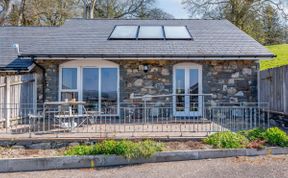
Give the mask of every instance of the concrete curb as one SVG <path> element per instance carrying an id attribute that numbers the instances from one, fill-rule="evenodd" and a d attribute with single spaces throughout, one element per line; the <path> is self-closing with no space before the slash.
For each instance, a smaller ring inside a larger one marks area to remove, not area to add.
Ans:
<path id="1" fill-rule="evenodd" d="M 102 167 L 137 164 L 148 163 L 166 162 L 175 161 L 196 160 L 205 159 L 222 158 L 240 156 L 250 156 L 267 155 L 271 154 L 275 155 L 280 154 L 288 154 L 288 148 L 282 148 L 274 147 L 272 148 L 266 148 L 261 150 L 251 149 L 236 149 L 222 150 L 218 149 L 216 150 L 190 150 L 184 151 L 162 152 L 158 153 L 147 159 L 142 159 L 128 160 L 120 156 L 111 155 L 109 156 L 102 155 L 94 156 L 82 156 L 60 157 L 41 158 L 7 159 L 0 159 L 0 172 L 34 171 L 44 170 L 63 169 L 89 168 Z"/>

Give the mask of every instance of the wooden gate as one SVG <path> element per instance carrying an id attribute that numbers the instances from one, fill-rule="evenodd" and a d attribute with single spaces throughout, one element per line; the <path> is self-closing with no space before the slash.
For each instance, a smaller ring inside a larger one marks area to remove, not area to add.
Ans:
<path id="1" fill-rule="evenodd" d="M 280 67 L 261 71 L 260 70 L 259 81 L 259 98 L 260 102 L 269 102 L 270 104 L 270 110 L 273 112 L 277 113 L 288 114 L 288 65 Z"/>
<path id="2" fill-rule="evenodd" d="M 4 126 L 9 127 L 13 119 L 17 119 L 17 117 L 20 113 L 21 111 L 21 107 L 23 107 L 23 105 L 30 104 L 30 105 L 34 103 L 36 106 L 36 95 L 37 91 L 36 86 L 35 74 L 24 74 L 22 75 L 0 76 L 0 127 Z"/>

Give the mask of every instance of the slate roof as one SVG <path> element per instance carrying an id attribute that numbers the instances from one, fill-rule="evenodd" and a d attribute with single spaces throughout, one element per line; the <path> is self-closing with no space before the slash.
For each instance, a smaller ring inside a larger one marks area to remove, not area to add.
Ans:
<path id="1" fill-rule="evenodd" d="M 0 27 L 0 71 L 5 69 L 10 70 L 14 68 L 16 70 L 22 69 L 22 70 L 26 69 L 33 64 L 30 58 L 19 59 L 16 49 L 12 48 L 13 44 L 18 43 L 20 46 L 20 51 L 25 49 L 29 49 L 34 47 L 39 39 L 40 41 L 42 36 L 43 38 L 47 32 L 53 30 L 51 29 L 56 29 L 53 27 Z"/>
<path id="2" fill-rule="evenodd" d="M 272 58 L 274 55 L 256 41 L 226 20 L 93 20 L 71 19 L 66 21 L 64 25 L 59 27 L 0 27 L 0 65 L 5 66 L 10 63 L 17 57 L 16 50 L 11 47 L 14 43 L 18 43 L 20 47 L 21 56 L 32 57 L 30 56 L 41 57 L 96 57 L 119 58 L 153 58 L 198 58 L 227 58 L 251 59 L 258 58 Z M 192 36 L 193 40 L 107 40 L 115 25 L 178 25 L 187 27 Z"/>
<path id="3" fill-rule="evenodd" d="M 11 61 L 13 62 L 11 62 L 5 66 L 0 66 L 0 70 L 6 71 L 9 70 L 29 70 L 29 68 L 32 64 L 33 66 L 33 60 L 32 62 L 31 58 L 17 58 L 13 60 Z"/>

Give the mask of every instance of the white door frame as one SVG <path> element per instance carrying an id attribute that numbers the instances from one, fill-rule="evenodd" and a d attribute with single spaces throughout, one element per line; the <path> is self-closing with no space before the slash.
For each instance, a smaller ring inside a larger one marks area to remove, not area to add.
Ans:
<path id="1" fill-rule="evenodd" d="M 99 76 L 98 84 L 99 86 L 99 98 L 101 95 L 101 72 L 103 68 L 117 68 L 117 113 L 115 114 L 104 114 L 102 115 L 109 116 L 119 116 L 120 110 L 120 74 L 119 65 L 115 63 L 110 61 L 104 60 L 94 59 L 96 60 L 75 60 L 69 61 L 60 65 L 59 68 L 59 87 L 58 100 L 61 101 L 61 92 L 78 92 L 78 100 L 81 101 L 83 100 L 83 69 L 86 68 L 98 68 Z M 73 90 L 66 90 L 62 89 L 62 69 L 64 68 L 76 68 L 77 70 L 77 89 Z M 99 109 L 101 112 L 101 104 L 100 104 L 99 105 Z M 100 102 L 100 100 L 99 99 L 99 104 Z"/>
<path id="2" fill-rule="evenodd" d="M 184 111 L 176 111 L 176 69 L 184 69 L 185 73 L 185 79 L 184 77 L 185 87 L 185 94 L 188 94 L 190 79 L 189 81 L 190 73 L 189 75 L 190 69 L 197 69 L 198 71 L 198 94 L 201 95 L 202 93 L 202 65 L 197 64 L 193 63 L 180 63 L 173 66 L 173 112 L 174 116 L 192 116 L 190 117 L 197 116 L 201 116 L 202 114 L 202 110 L 203 100 L 202 96 L 199 96 L 198 99 L 198 111 L 190 111 L 190 99 L 189 95 L 185 96 L 185 107 Z"/>

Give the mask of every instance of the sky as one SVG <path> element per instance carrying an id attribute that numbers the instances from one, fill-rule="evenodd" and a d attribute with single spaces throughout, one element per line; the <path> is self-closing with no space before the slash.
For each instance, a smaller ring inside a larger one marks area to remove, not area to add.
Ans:
<path id="1" fill-rule="evenodd" d="M 172 15 L 177 19 L 185 19 L 189 18 L 189 14 L 187 12 L 184 8 L 184 7 L 181 3 L 182 0 L 156 0 L 156 6 L 157 6 L 166 12 Z"/>

